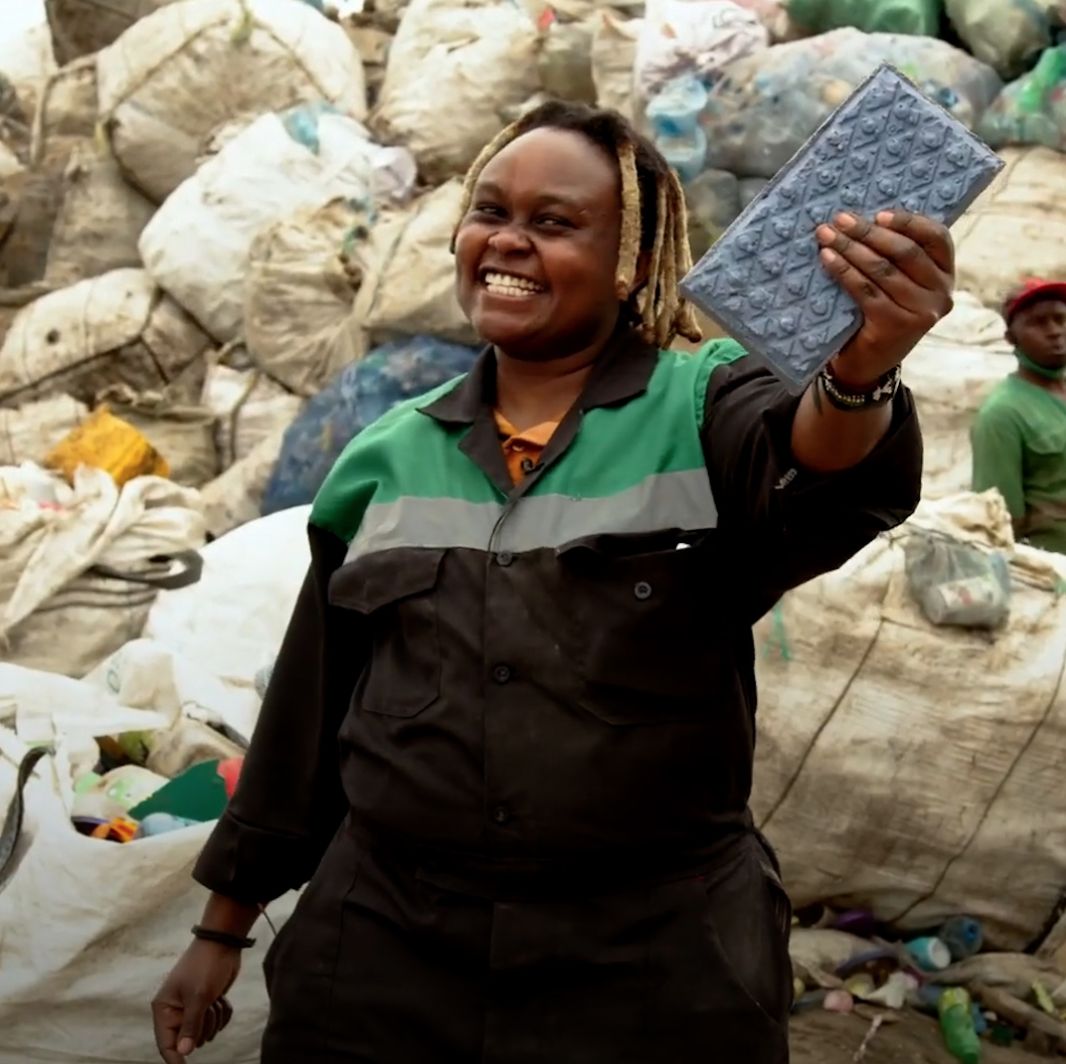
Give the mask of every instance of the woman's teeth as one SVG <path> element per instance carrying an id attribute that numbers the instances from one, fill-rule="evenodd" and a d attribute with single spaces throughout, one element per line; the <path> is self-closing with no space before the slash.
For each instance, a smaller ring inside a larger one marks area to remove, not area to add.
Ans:
<path id="1" fill-rule="evenodd" d="M 489 293 L 514 297 L 528 297 L 543 291 L 543 286 L 524 278 L 494 272 L 486 273 L 484 282 Z"/>

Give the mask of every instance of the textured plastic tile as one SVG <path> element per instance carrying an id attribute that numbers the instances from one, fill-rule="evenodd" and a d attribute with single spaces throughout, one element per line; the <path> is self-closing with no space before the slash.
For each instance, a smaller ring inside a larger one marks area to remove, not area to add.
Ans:
<path id="1" fill-rule="evenodd" d="M 870 219 L 881 210 L 901 207 L 951 225 L 992 181 L 1004 162 L 963 125 L 891 67 L 883 64 L 832 114 L 690 272 L 681 284 L 684 295 L 714 319 L 794 390 L 802 390 L 861 327 L 861 312 L 854 300 L 826 274 L 820 262 L 814 230 L 843 209 Z"/>

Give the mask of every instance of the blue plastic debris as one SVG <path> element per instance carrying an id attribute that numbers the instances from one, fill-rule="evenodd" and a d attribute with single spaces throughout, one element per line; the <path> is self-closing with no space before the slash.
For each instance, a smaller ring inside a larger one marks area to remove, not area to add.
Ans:
<path id="1" fill-rule="evenodd" d="M 1005 165 L 983 142 L 890 66 L 882 64 L 820 128 L 740 216 L 681 283 L 684 295 L 717 321 L 753 355 L 764 360 L 791 389 L 801 392 L 861 327 L 861 314 L 854 300 L 836 285 L 820 264 L 814 230 L 844 209 L 869 219 L 881 210 L 902 208 L 952 225 Z"/>
<path id="2" fill-rule="evenodd" d="M 282 124 L 291 138 L 317 155 L 320 151 L 319 120 L 323 115 L 340 113 L 336 107 L 324 101 L 315 101 L 291 108 L 281 114 Z"/>
<path id="3" fill-rule="evenodd" d="M 397 404 L 418 396 L 469 371 L 477 354 L 476 349 L 425 336 L 416 336 L 387 343 L 375 349 L 362 360 L 345 367 L 303 410 L 284 436 L 281 453 L 266 488 L 262 508 L 263 515 L 312 502 L 336 460 L 351 439 Z"/>

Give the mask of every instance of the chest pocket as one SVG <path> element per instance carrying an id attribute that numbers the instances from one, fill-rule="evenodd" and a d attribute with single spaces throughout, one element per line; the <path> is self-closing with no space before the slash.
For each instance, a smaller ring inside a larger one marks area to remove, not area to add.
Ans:
<path id="1" fill-rule="evenodd" d="M 679 532 L 634 536 L 602 536 L 571 542 L 558 550 L 565 583 L 571 595 L 569 635 L 581 681 L 583 706 L 611 724 L 647 724 L 698 719 L 709 713 L 708 699 L 718 680 L 723 653 L 711 616 L 725 606 L 712 597 L 709 553 L 700 542 L 681 543 Z"/>
<path id="2" fill-rule="evenodd" d="M 367 617 L 372 643 L 371 659 L 356 689 L 355 704 L 367 712 L 402 718 L 414 717 L 440 696 L 441 664 L 436 591 L 444 549 L 411 548 L 369 555 L 342 566 L 331 578 L 328 601 L 334 606 L 359 612 Z"/>

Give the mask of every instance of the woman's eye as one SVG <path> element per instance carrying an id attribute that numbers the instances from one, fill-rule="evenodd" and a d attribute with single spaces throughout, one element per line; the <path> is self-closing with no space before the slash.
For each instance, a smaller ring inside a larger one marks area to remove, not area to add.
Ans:
<path id="1" fill-rule="evenodd" d="M 473 213 L 481 216 L 495 218 L 502 217 L 504 212 L 502 208 L 494 204 L 483 203 L 475 205 Z"/>
<path id="2" fill-rule="evenodd" d="M 565 219 L 555 216 L 544 216 L 537 220 L 539 225 L 552 229 L 571 228 L 571 224 Z"/>

